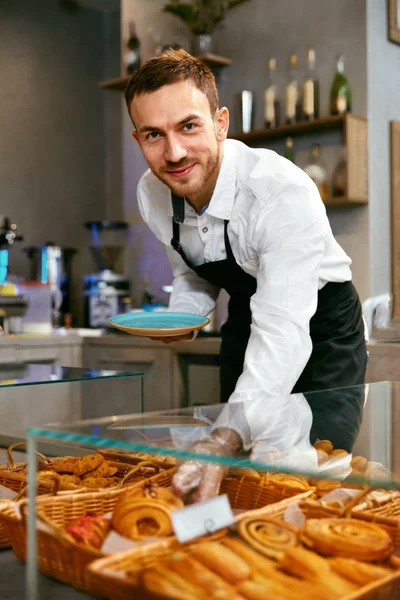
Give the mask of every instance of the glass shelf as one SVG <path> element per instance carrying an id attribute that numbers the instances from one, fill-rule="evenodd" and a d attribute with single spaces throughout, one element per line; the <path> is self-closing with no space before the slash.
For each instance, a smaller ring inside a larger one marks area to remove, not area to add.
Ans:
<path id="1" fill-rule="evenodd" d="M 400 383 L 381 382 L 367 385 L 276 397 L 263 397 L 259 401 L 220 405 L 212 405 L 140 414 L 120 415 L 28 428 L 28 486 L 29 500 L 28 539 L 28 557 L 26 579 L 29 600 L 37 600 L 41 597 L 37 564 L 37 537 L 35 517 L 36 495 L 35 485 L 36 471 L 35 451 L 44 448 L 50 443 L 57 447 L 59 455 L 68 454 L 73 448 L 88 449 L 118 449 L 124 452 L 141 452 L 174 457 L 179 461 L 196 461 L 195 470 L 212 463 L 233 467 L 308 476 L 311 486 L 316 479 L 340 480 L 345 487 L 364 486 L 375 489 L 400 489 Z M 238 453 L 228 452 L 225 444 L 215 443 L 215 435 L 226 441 L 233 431 L 243 440 L 242 448 Z M 313 447 L 320 440 L 330 441 L 334 452 L 324 455 Z M 368 463 L 368 471 L 357 472 L 351 463 L 353 458 L 358 457 L 359 463 Z"/>
<path id="2" fill-rule="evenodd" d="M 171 456 L 181 460 L 194 459 L 259 470 L 270 470 L 322 478 L 345 480 L 349 483 L 366 484 L 376 487 L 400 489 L 400 383 L 380 382 L 367 385 L 261 399 L 257 401 L 222 405 L 211 405 L 149 413 L 80 420 L 75 422 L 28 428 L 28 438 L 38 443 L 50 443 L 70 447 L 119 449 L 130 452 L 138 451 Z M 217 430 L 234 430 L 243 441 L 243 449 L 234 455 L 220 450 L 220 445 L 196 447 L 196 442 L 210 440 Z M 330 440 L 335 451 L 332 455 L 326 456 L 317 452 L 313 446 L 319 440 Z M 369 462 L 368 471 L 362 473 L 352 468 L 351 461 L 354 456 L 364 456 Z"/>
<path id="3" fill-rule="evenodd" d="M 107 379 L 127 377 L 142 377 L 143 373 L 138 372 L 134 373 L 128 373 L 109 370 L 95 370 L 82 368 L 58 366 L 53 364 L 25 363 L 0 365 L 0 387 L 7 387 L 74 382 L 81 382 L 91 380 L 109 378 Z"/>

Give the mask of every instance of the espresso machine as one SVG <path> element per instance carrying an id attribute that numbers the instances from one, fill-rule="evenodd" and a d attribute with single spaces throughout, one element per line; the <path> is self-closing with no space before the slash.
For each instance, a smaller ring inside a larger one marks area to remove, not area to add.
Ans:
<path id="1" fill-rule="evenodd" d="M 90 250 L 98 272 L 85 275 L 83 283 L 84 307 L 84 316 L 85 326 L 91 328 L 103 328 L 108 327 L 108 320 L 113 316 L 125 311 L 126 302 L 130 295 L 130 281 L 121 273 L 122 267 L 121 262 L 129 225 L 122 221 L 91 221 L 84 224 L 85 228 L 90 231 L 91 237 Z"/>
<path id="2" fill-rule="evenodd" d="M 72 258 L 76 254 L 77 250 L 73 248 L 65 248 L 57 246 L 54 242 L 48 242 L 42 246 L 30 246 L 23 249 L 30 260 L 30 280 L 50 285 L 51 297 L 52 325 L 57 328 L 63 326 L 68 317 L 71 313 L 72 277 Z"/>
<path id="3" fill-rule="evenodd" d="M 7 335 L 10 331 L 10 319 L 23 317 L 27 311 L 28 305 L 28 296 L 16 293 L 16 287 L 7 283 L 8 273 L 8 263 L 9 251 L 15 241 L 22 241 L 23 237 L 16 232 L 17 228 L 16 224 L 10 222 L 10 218 L 0 215 L 0 284 L 1 288 L 0 297 L 0 330 Z"/>

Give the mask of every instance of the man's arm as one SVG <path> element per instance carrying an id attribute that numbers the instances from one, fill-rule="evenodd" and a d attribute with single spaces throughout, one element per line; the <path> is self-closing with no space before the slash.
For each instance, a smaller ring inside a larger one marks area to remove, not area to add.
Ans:
<path id="1" fill-rule="evenodd" d="M 191 313 L 205 316 L 214 310 L 220 290 L 220 288 L 214 286 L 199 276 L 191 269 L 187 266 L 179 254 L 171 247 L 166 247 L 167 254 L 172 267 L 174 277 L 172 285 L 173 289 L 170 297 L 169 308 L 170 311 Z"/>
<path id="2" fill-rule="evenodd" d="M 258 397 L 290 393 L 303 370 L 312 352 L 312 344 L 309 332 L 309 323 L 317 307 L 320 264 L 323 257 L 327 223 L 325 210 L 315 191 L 304 186 L 291 185 L 286 187 L 283 193 L 264 204 L 253 224 L 249 241 L 258 259 L 257 291 L 251 299 L 252 326 L 245 357 L 244 370 L 229 401 L 244 401 Z"/>

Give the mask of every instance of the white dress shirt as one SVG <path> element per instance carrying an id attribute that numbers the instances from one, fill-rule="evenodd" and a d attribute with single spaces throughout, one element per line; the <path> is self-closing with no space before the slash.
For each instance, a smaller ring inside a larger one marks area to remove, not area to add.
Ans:
<path id="1" fill-rule="evenodd" d="M 257 290 L 250 300 L 252 319 L 251 332 L 246 352 L 243 372 L 229 402 L 290 393 L 303 370 L 312 352 L 312 344 L 309 332 L 309 321 L 317 309 L 317 292 L 328 282 L 342 282 L 351 280 L 350 259 L 334 239 L 323 202 L 313 181 L 299 168 L 273 151 L 265 149 L 253 149 L 238 141 L 226 139 L 221 167 L 215 189 L 207 209 L 200 216 L 185 202 L 185 221 L 180 226 L 180 241 L 187 258 L 195 265 L 225 259 L 224 220 L 229 220 L 228 235 L 234 256 L 239 266 L 257 279 Z M 142 217 L 160 241 L 164 244 L 173 269 L 174 278 L 169 310 L 207 315 L 214 309 L 219 289 L 205 281 L 189 268 L 170 244 L 172 236 L 172 206 L 170 190 L 148 170 L 140 180 L 138 187 L 138 202 Z"/>

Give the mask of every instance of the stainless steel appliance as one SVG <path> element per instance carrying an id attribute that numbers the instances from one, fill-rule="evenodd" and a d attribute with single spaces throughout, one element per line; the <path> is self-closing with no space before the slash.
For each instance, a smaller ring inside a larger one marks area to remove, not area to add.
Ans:
<path id="1" fill-rule="evenodd" d="M 64 248 L 57 246 L 52 242 L 48 242 L 43 246 L 32 246 L 24 248 L 31 262 L 31 271 L 30 276 L 31 280 L 50 285 L 52 296 L 52 319 L 54 327 L 64 326 L 64 322 L 65 316 L 71 312 L 71 292 L 72 270 L 72 259 L 77 250 L 73 248 Z"/>
<path id="2" fill-rule="evenodd" d="M 86 327 L 108 327 L 109 318 L 125 311 L 126 300 L 130 295 L 130 280 L 120 273 L 121 267 L 120 263 L 125 243 L 125 238 L 128 228 L 128 223 L 120 221 L 92 221 L 85 223 L 85 228 L 91 232 L 91 240 L 90 251 L 99 272 L 85 275 L 83 284 L 84 306 L 84 318 Z"/>

